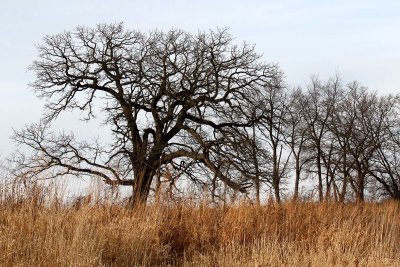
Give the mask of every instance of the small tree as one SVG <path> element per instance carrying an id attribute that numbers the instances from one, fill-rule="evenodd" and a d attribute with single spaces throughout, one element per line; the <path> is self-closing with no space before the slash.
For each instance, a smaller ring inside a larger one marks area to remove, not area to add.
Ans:
<path id="1" fill-rule="evenodd" d="M 326 143 L 331 115 L 337 102 L 338 92 L 340 85 L 340 79 L 337 77 L 324 82 L 323 82 L 316 78 L 312 78 L 311 82 L 306 93 L 306 99 L 303 103 L 302 115 L 306 123 L 307 127 L 306 138 L 309 140 L 307 148 L 308 157 L 313 158 L 309 163 L 315 171 L 318 179 L 318 198 L 321 203 L 324 199 L 323 183 L 324 163 L 326 163 L 326 157 L 330 152 L 331 146 Z M 326 184 L 329 184 L 328 176 L 326 176 Z"/>
<path id="2" fill-rule="evenodd" d="M 374 106 L 373 112 L 368 121 L 367 130 L 372 138 L 373 146 L 375 149 L 369 164 L 369 173 L 378 183 L 380 196 L 389 197 L 393 199 L 400 200 L 400 95 L 379 96 Z"/>
<path id="3" fill-rule="evenodd" d="M 229 163 L 229 149 L 237 143 L 235 136 L 238 131 L 244 131 L 258 121 L 262 114 L 249 114 L 254 102 L 262 92 L 263 85 L 274 83 L 281 75 L 277 66 L 261 62 L 253 46 L 247 44 L 235 45 L 232 37 L 225 29 L 194 35 L 178 30 L 166 32 L 153 31 L 147 34 L 137 31 L 125 30 L 122 24 L 103 24 L 94 28 L 78 27 L 75 31 L 45 37 L 43 43 L 38 46 L 39 57 L 30 68 L 36 75 L 36 80 L 31 85 L 40 98 L 46 100 L 44 122 L 15 133 L 14 140 L 33 149 L 33 154 L 28 157 L 22 154 L 16 160 L 20 162 L 18 173 L 29 178 L 51 171 L 53 177 L 68 174 L 96 176 L 113 185 L 128 185 L 133 187 L 133 204 L 146 202 L 154 176 L 161 167 L 169 164 L 178 167 L 195 180 L 193 170 L 197 167 L 205 168 L 230 187 L 240 192 L 245 192 L 246 182 L 235 177 L 242 170 L 231 163 L 229 171 L 222 172 L 218 162 Z M 76 141 L 73 135 L 58 135 L 48 132 L 48 125 L 64 111 L 83 110 L 86 121 L 101 113 L 105 118 L 104 123 L 112 128 L 112 136 L 109 146 Z M 94 109 L 94 103 L 100 107 Z"/>
<path id="4" fill-rule="evenodd" d="M 288 162 L 290 157 L 290 151 L 289 155 L 285 155 L 286 150 L 285 139 L 285 130 L 287 126 L 286 118 L 288 110 L 288 97 L 285 86 L 282 81 L 277 81 L 275 86 L 269 86 L 265 87 L 266 95 L 262 102 L 264 106 L 265 114 L 259 128 L 260 128 L 261 137 L 265 143 L 266 143 L 271 154 L 271 171 L 270 180 L 274 193 L 275 198 L 277 202 L 281 202 L 281 190 L 282 183 L 286 174 Z"/>
<path id="5" fill-rule="evenodd" d="M 304 93 L 301 88 L 297 88 L 291 91 L 286 115 L 286 121 L 287 127 L 285 128 L 286 134 L 285 132 L 287 146 L 290 148 L 290 152 L 294 161 L 294 183 L 293 200 L 299 200 L 299 188 L 301 177 L 301 173 L 305 164 L 312 158 L 304 156 L 304 149 L 307 144 L 307 132 L 308 128 L 304 116 L 305 116 L 303 111 L 302 113 L 303 105 L 306 101 L 305 99 Z"/>

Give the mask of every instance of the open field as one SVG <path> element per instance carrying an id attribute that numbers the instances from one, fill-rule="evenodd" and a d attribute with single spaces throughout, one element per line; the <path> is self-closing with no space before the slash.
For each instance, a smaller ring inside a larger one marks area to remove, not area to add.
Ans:
<path id="1" fill-rule="evenodd" d="M 400 266 L 400 203 L 392 202 L 376 204 L 330 204 L 298 203 L 270 204 L 259 207 L 244 203 L 228 207 L 212 207 L 205 205 L 178 204 L 174 205 L 150 205 L 144 209 L 133 211 L 121 205 L 98 203 L 65 206 L 56 201 L 45 204 L 39 193 L 23 199 L 2 196 L 0 206 L 0 266 Z"/>

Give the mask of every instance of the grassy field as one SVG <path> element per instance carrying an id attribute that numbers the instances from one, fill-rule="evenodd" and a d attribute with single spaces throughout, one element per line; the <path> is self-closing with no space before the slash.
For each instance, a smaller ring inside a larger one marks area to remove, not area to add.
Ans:
<path id="1" fill-rule="evenodd" d="M 298 203 L 270 204 L 259 207 L 244 203 L 226 207 L 213 207 L 206 205 L 178 204 L 174 205 L 150 205 L 145 208 L 133 211 L 121 205 L 98 203 L 66 205 L 58 201 L 44 201 L 43 196 L 34 193 L 24 198 L 2 195 L 0 205 L 0 266 L 400 266 L 400 203 L 390 202 L 375 204 L 330 204 Z"/>

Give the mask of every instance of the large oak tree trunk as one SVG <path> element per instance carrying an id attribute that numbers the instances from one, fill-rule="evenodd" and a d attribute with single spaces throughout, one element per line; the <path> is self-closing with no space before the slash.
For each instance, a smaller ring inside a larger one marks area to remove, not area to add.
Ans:
<path id="1" fill-rule="evenodd" d="M 144 168 L 140 168 L 137 170 L 135 170 L 135 177 L 133 185 L 133 194 L 131 198 L 130 205 L 133 207 L 141 206 L 146 204 L 150 191 L 150 189 L 153 177 L 154 176 L 152 171 L 145 167 Z"/>

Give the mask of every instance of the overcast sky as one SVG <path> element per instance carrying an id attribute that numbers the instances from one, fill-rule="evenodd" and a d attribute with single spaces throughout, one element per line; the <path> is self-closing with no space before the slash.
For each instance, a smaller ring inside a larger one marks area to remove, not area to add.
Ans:
<path id="1" fill-rule="evenodd" d="M 287 78 L 287 83 L 291 85 L 302 84 L 313 74 L 319 74 L 322 78 L 339 73 L 345 81 L 357 80 L 368 87 L 381 93 L 400 93 L 400 1 L 301 1 L 250 1 L 218 0 L 188 1 L 149 0 L 145 1 L 103 0 L 70 0 L 66 1 L 46 0 L 0 0 L 0 153 L 3 158 L 14 149 L 9 138 L 13 128 L 19 129 L 25 124 L 38 121 L 41 115 L 42 103 L 37 100 L 27 85 L 34 77 L 26 68 L 36 57 L 35 43 L 40 43 L 43 36 L 69 30 L 79 25 L 94 26 L 98 23 L 124 21 L 127 28 L 143 30 L 179 28 L 195 33 L 199 30 L 215 29 L 217 27 L 228 27 L 238 42 L 245 40 L 256 45 L 256 50 L 264 55 L 264 60 L 279 63 Z M 71 118 L 63 120 L 59 125 L 72 125 Z"/>

